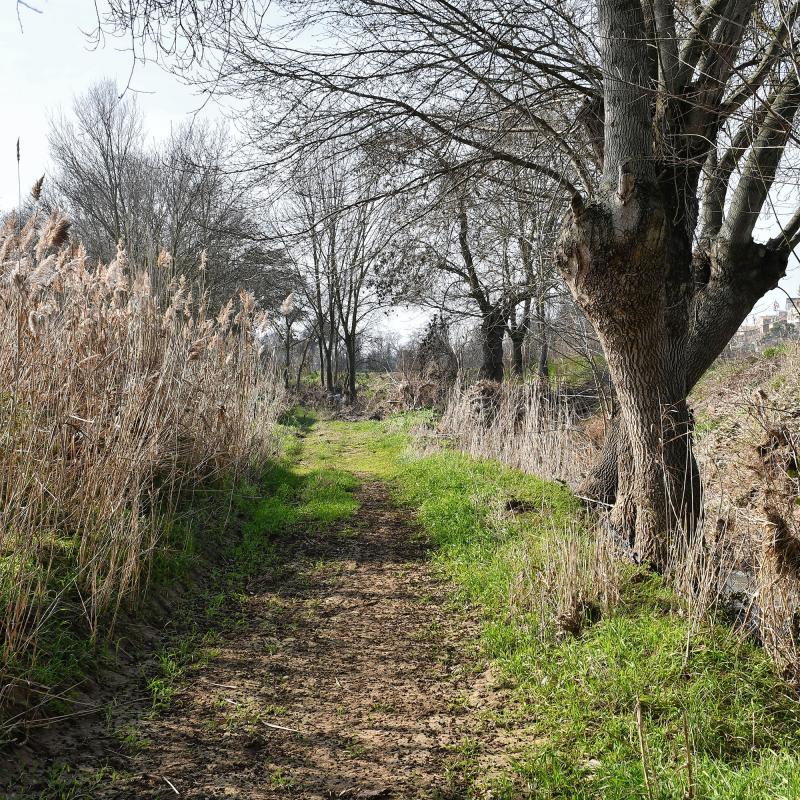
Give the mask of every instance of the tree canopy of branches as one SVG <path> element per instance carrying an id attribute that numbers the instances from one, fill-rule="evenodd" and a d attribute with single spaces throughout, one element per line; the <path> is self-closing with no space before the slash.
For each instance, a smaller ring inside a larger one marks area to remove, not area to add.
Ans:
<path id="1" fill-rule="evenodd" d="M 339 345 L 343 348 L 347 361 L 347 393 L 351 399 L 355 399 L 359 340 L 366 322 L 383 303 L 377 288 L 377 275 L 387 243 L 389 201 L 375 198 L 376 177 L 367 161 L 353 157 L 338 158 L 332 153 L 329 158 L 306 163 L 287 183 L 280 227 L 295 274 L 295 282 L 311 313 L 318 346 L 323 385 L 331 392 L 336 384 L 335 375 Z"/>
<path id="2" fill-rule="evenodd" d="M 249 185 L 230 168 L 231 144 L 223 125 L 213 126 L 197 121 L 179 126 L 164 143 L 146 144 L 143 117 L 133 96 L 120 96 L 115 83 L 103 80 L 74 101 L 71 115 L 61 113 L 52 120 L 49 139 L 54 168 L 55 195 L 48 199 L 64 207 L 73 221 L 74 229 L 93 258 L 111 259 L 120 240 L 138 265 L 156 265 L 162 250 L 169 253 L 170 271 L 190 276 L 204 269 L 204 284 L 216 300 L 224 300 L 244 285 L 272 307 L 280 303 L 287 291 L 280 278 L 281 252 L 274 245 L 266 244 L 268 234 L 260 220 L 259 207 Z"/>
<path id="3" fill-rule="evenodd" d="M 566 214 L 555 258 L 565 281 L 602 343 L 620 405 L 601 462 L 583 491 L 614 505 L 612 521 L 648 560 L 663 566 L 670 548 L 692 534 L 699 509 L 699 479 L 692 449 L 687 393 L 720 352 L 756 302 L 784 273 L 792 250 L 800 241 L 800 207 L 785 216 L 774 205 L 784 192 L 796 194 L 795 155 L 800 83 L 797 42 L 800 5 L 794 0 L 624 0 L 503 2 L 499 1 L 323 0 L 281 4 L 279 13 L 254 0 L 112 0 L 106 27 L 131 33 L 142 47 L 157 46 L 179 69 L 194 66 L 210 90 L 230 91 L 252 99 L 253 136 L 270 165 L 312 156 L 323 148 L 370 148 L 381 154 L 396 191 L 417 189 L 454 170 L 501 163 L 547 177 Z"/>
<path id="4" fill-rule="evenodd" d="M 519 378 L 523 373 L 523 342 L 535 328 L 538 335 L 540 370 L 547 371 L 547 307 L 557 284 L 553 252 L 559 207 L 553 203 L 552 189 L 547 179 L 512 166 L 498 164 L 492 169 L 458 169 L 436 181 L 425 195 L 405 204 L 400 247 L 394 254 L 394 262 L 381 276 L 399 299 L 411 300 L 452 318 L 473 318 L 478 319 L 482 353 L 481 378 L 498 381 L 504 376 L 503 339 L 508 333 L 513 348 L 512 369 Z"/>

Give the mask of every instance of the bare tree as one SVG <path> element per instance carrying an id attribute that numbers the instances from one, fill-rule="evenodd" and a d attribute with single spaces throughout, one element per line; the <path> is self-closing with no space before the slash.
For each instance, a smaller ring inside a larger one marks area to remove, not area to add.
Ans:
<path id="1" fill-rule="evenodd" d="M 506 328 L 512 351 L 511 365 L 513 374 L 519 378 L 525 374 L 526 360 L 524 352 L 526 341 L 536 347 L 536 375 L 547 380 L 551 332 L 550 327 L 551 305 L 564 290 L 553 256 L 561 208 L 549 180 L 544 176 L 512 166 L 501 165 L 500 172 L 493 175 L 494 192 L 484 205 L 484 211 L 497 233 L 498 248 L 502 254 L 504 288 L 520 300 L 510 311 Z"/>
<path id="2" fill-rule="evenodd" d="M 113 81 L 102 81 L 74 101 L 71 115 L 59 114 L 51 121 L 50 140 L 55 193 L 49 200 L 63 206 L 74 221 L 74 229 L 92 257 L 109 260 L 122 240 L 131 258 L 140 265 L 156 265 L 162 250 L 169 251 L 173 271 L 193 278 L 203 266 L 203 285 L 216 302 L 222 302 L 244 285 L 270 307 L 277 307 L 286 295 L 285 281 L 281 279 L 282 254 L 259 219 L 259 205 L 249 183 L 230 166 L 232 146 L 225 127 L 194 122 L 178 126 L 164 142 L 150 144 L 146 142 L 144 120 L 132 95 L 121 96 Z"/>
<path id="3" fill-rule="evenodd" d="M 152 197 L 153 183 L 143 185 L 143 179 L 153 172 L 144 165 L 143 120 L 135 99 L 131 97 L 120 99 L 114 82 L 107 80 L 94 85 L 82 96 L 74 100 L 71 117 L 62 113 L 52 119 L 49 140 L 51 156 L 56 166 L 54 183 L 66 203 L 75 227 L 93 256 L 110 261 L 119 240 L 125 240 L 132 257 L 138 260 L 145 255 L 138 250 L 145 245 L 134 233 L 133 227 L 140 218 L 136 206 L 156 207 Z"/>
<path id="4" fill-rule="evenodd" d="M 504 340 L 507 333 L 512 342 L 512 372 L 519 377 L 523 372 L 523 343 L 536 327 L 542 347 L 540 354 L 546 366 L 547 354 L 544 332 L 547 300 L 556 274 L 552 250 L 556 227 L 551 187 L 525 174 L 508 175 L 518 168 L 497 164 L 491 167 L 453 169 L 446 176 L 428 184 L 425 191 L 404 200 L 404 223 L 400 225 L 404 246 L 397 251 L 392 269 L 386 269 L 383 278 L 391 287 L 394 299 L 412 302 L 444 313 L 450 318 L 469 317 L 477 320 L 482 356 L 479 377 L 500 382 L 504 376 Z"/>
<path id="5" fill-rule="evenodd" d="M 472 166 L 500 161 L 550 177 L 561 199 L 573 198 L 557 256 L 562 273 L 602 343 L 619 400 L 619 413 L 600 464 L 584 491 L 615 505 L 612 519 L 645 558 L 662 565 L 674 538 L 691 532 L 699 510 L 699 479 L 692 449 L 687 393 L 716 357 L 760 297 L 777 284 L 800 237 L 800 209 L 785 218 L 774 213 L 775 187 L 790 185 L 800 91 L 796 46 L 800 5 L 794 0 L 702 0 L 688 5 L 670 0 L 598 0 L 590 6 L 576 2 L 444 2 L 317 0 L 285 7 L 292 27 L 269 26 L 257 1 L 190 0 L 198 15 L 176 14 L 187 5 L 165 0 L 113 0 L 112 26 L 159 43 L 168 55 L 182 41 L 183 64 L 201 57 L 212 85 L 265 98 L 260 126 L 272 160 L 310 154 L 321 147 L 384 138 L 393 164 L 412 165 L 420 150 L 436 147 L 447 155 L 447 163 Z M 404 185 L 423 186 L 432 172 L 411 168 Z M 774 233 L 761 242 L 753 238 L 757 223 L 772 218 Z M 302 37 L 311 31 L 325 30 L 326 37 Z M 536 132 L 534 148 L 523 133 Z"/>
<path id="6" fill-rule="evenodd" d="M 387 203 L 374 197 L 374 177 L 367 162 L 350 158 L 341 159 L 332 156 L 328 160 L 309 163 L 291 180 L 282 223 L 283 236 L 295 268 L 298 285 L 313 312 L 320 353 L 323 385 L 331 392 L 336 384 L 337 349 L 342 345 L 347 361 L 347 392 L 352 402 L 356 398 L 359 338 L 367 321 L 383 303 L 376 289 L 382 254 L 388 243 L 386 218 Z"/>
<path id="7" fill-rule="evenodd" d="M 753 241 L 754 226 L 766 204 L 782 157 L 793 135 L 800 94 L 793 50 L 785 47 L 797 17 L 796 4 L 786 16 L 780 6 L 759 5 L 759 19 L 771 19 L 767 38 L 755 23 L 755 1 L 710 2 L 686 20 L 677 5 L 664 1 L 651 7 L 627 0 L 598 1 L 603 87 L 602 180 L 588 205 L 576 194 L 559 249 L 559 261 L 574 295 L 593 324 L 603 345 L 622 411 L 603 462 L 600 483 L 614 472 L 615 505 L 612 519 L 634 539 L 641 556 L 663 565 L 674 532 L 690 532 L 699 511 L 699 478 L 691 447 L 691 421 L 686 401 L 688 391 L 718 355 L 758 298 L 784 274 L 789 254 L 800 236 L 800 212 L 765 245 Z M 742 164 L 738 180 L 732 180 L 732 165 Z M 695 240 L 700 203 L 704 222 Z"/>

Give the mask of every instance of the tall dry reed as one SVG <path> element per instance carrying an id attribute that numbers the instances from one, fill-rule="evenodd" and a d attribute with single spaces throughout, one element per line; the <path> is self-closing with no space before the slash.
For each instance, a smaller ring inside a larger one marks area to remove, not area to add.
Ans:
<path id="1" fill-rule="evenodd" d="M 724 387 L 715 382 L 707 391 L 702 411 L 711 424 L 700 441 L 701 461 L 718 476 L 706 492 L 718 506 L 717 524 L 727 526 L 727 539 L 739 548 L 735 574 L 746 597 L 750 625 L 757 629 L 766 649 L 784 674 L 800 685 L 800 478 L 798 472 L 800 446 L 800 344 L 788 343 L 764 353 L 724 365 Z"/>
<path id="2" fill-rule="evenodd" d="M 42 628 L 68 602 L 94 635 L 111 625 L 121 604 L 140 594 L 152 556 L 171 521 L 172 502 L 183 490 L 216 478 L 230 478 L 271 453 L 273 426 L 280 402 L 276 381 L 262 363 L 254 333 L 261 321 L 252 296 L 245 292 L 214 316 L 207 307 L 201 288 L 169 275 L 170 259 L 165 255 L 151 273 L 134 269 L 121 246 L 111 264 L 89 264 L 82 248 L 68 243 L 68 222 L 58 214 L 34 213 L 23 225 L 11 217 L 0 232 L 0 705 L 14 697 L 23 665 L 36 662 Z"/>
<path id="3" fill-rule="evenodd" d="M 591 461 L 593 445 L 581 429 L 566 397 L 543 389 L 540 383 L 522 384 L 494 384 L 489 381 L 466 387 L 460 380 L 452 392 L 441 422 L 442 429 L 454 439 L 458 447 L 473 456 L 492 458 L 527 472 L 549 479 L 561 480 L 571 485 L 576 485 Z"/>

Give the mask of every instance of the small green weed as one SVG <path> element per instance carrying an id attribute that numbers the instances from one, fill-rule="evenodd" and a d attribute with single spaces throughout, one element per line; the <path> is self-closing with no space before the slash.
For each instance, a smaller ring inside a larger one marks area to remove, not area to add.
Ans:
<path id="1" fill-rule="evenodd" d="M 277 767 L 272 772 L 270 776 L 270 783 L 273 788 L 287 790 L 293 788 L 295 785 L 295 780 L 286 773 L 281 767 Z"/>
<path id="2" fill-rule="evenodd" d="M 116 731 L 114 735 L 128 755 L 135 755 L 149 749 L 153 744 L 152 740 L 146 738 L 139 732 L 135 725 L 128 725 Z"/>

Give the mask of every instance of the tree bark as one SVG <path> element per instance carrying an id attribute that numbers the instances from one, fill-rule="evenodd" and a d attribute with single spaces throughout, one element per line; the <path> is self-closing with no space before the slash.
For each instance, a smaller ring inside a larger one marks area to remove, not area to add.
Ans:
<path id="1" fill-rule="evenodd" d="M 512 373 L 516 378 L 523 379 L 525 370 L 524 355 L 524 345 L 531 326 L 531 297 L 523 299 L 521 317 L 517 319 L 517 309 L 512 307 L 509 314 L 507 331 L 512 345 Z M 523 259 L 526 265 L 526 274 L 530 276 L 533 272 L 529 265 L 530 259 L 530 248 L 527 241 L 521 236 L 520 250 L 524 253 Z"/>
<path id="2" fill-rule="evenodd" d="M 703 251 L 695 258 L 694 273 L 708 282 L 698 288 L 691 307 L 689 334 L 686 346 L 686 398 L 702 376 L 723 351 L 735 333 L 761 297 L 776 286 L 785 273 L 789 257 L 784 253 L 777 253 L 765 246 L 753 244 L 743 248 L 730 248 L 719 242 L 712 251 Z M 616 501 L 618 480 L 617 464 L 619 453 L 627 450 L 626 434 L 618 414 L 610 420 L 599 458 L 593 469 L 578 488 L 578 494 L 591 502 L 609 506 Z"/>
<path id="3" fill-rule="evenodd" d="M 482 363 L 479 372 L 480 379 L 502 382 L 504 374 L 503 355 L 503 342 L 505 334 L 505 317 L 501 310 L 494 309 L 484 316 L 481 325 Z"/>
<path id="4" fill-rule="evenodd" d="M 537 311 L 539 335 L 540 342 L 538 364 L 538 374 L 541 379 L 546 382 L 549 380 L 549 373 L 548 362 L 549 356 L 548 325 L 546 315 L 546 310 L 543 296 L 537 299 Z"/>
<path id="5" fill-rule="evenodd" d="M 691 445 L 691 422 L 685 400 L 686 325 L 681 326 L 678 312 L 668 308 L 665 286 L 666 263 L 669 253 L 667 220 L 652 184 L 636 189 L 636 197 L 627 199 L 637 208 L 617 207 L 614 198 L 593 205 L 577 216 L 565 240 L 564 274 L 576 298 L 593 324 L 604 349 L 621 408 L 616 443 L 623 437 L 627 446 L 601 460 L 601 468 L 612 475 L 616 466 L 617 488 L 611 515 L 612 524 L 633 544 L 640 557 L 659 568 L 665 565 L 676 536 L 690 534 L 699 510 L 699 485 Z M 603 500 L 612 500 L 607 492 Z"/>
<path id="6" fill-rule="evenodd" d="M 332 395 L 334 391 L 334 379 L 332 359 L 332 348 L 329 344 L 325 349 L 325 360 L 324 364 L 325 378 L 325 383 L 328 394 Z"/>
<path id="7" fill-rule="evenodd" d="M 303 369 L 304 369 L 311 341 L 311 335 L 309 334 L 305 341 L 296 373 L 295 386 L 295 391 L 299 394 Z"/>
<path id="8" fill-rule="evenodd" d="M 524 376 L 524 346 L 525 332 L 516 331 L 509 336 L 512 344 L 512 374 L 516 377 L 522 379 Z"/>
<path id="9" fill-rule="evenodd" d="M 603 347 L 618 399 L 626 447 L 616 449 L 617 490 L 610 518 L 613 525 L 632 542 L 641 559 L 660 569 L 665 566 L 676 536 L 691 534 L 699 508 L 695 465 L 691 447 L 691 423 L 685 401 L 688 304 L 691 288 L 690 242 L 684 228 L 675 227 L 657 182 L 653 158 L 650 100 L 644 88 L 649 85 L 647 44 L 641 34 L 645 25 L 639 0 L 598 0 L 604 68 L 605 130 L 603 181 L 595 201 L 586 208 L 581 197 L 573 197 L 573 213 L 560 238 L 557 262 L 573 295 L 593 325 Z"/>
<path id="10" fill-rule="evenodd" d="M 543 337 L 539 351 L 538 368 L 538 375 L 543 381 L 547 381 L 549 378 L 549 347 L 547 339 L 544 335 Z"/>
<path id="11" fill-rule="evenodd" d="M 325 359 L 323 343 L 323 336 L 321 332 L 317 339 L 320 374 L 320 386 L 324 389 L 326 385 L 325 363 Z"/>
<path id="12" fill-rule="evenodd" d="M 357 382 L 356 343 L 356 339 L 354 335 L 348 335 L 345 340 L 348 374 L 348 381 L 347 390 L 350 404 L 354 403 L 356 399 L 357 389 Z"/>

